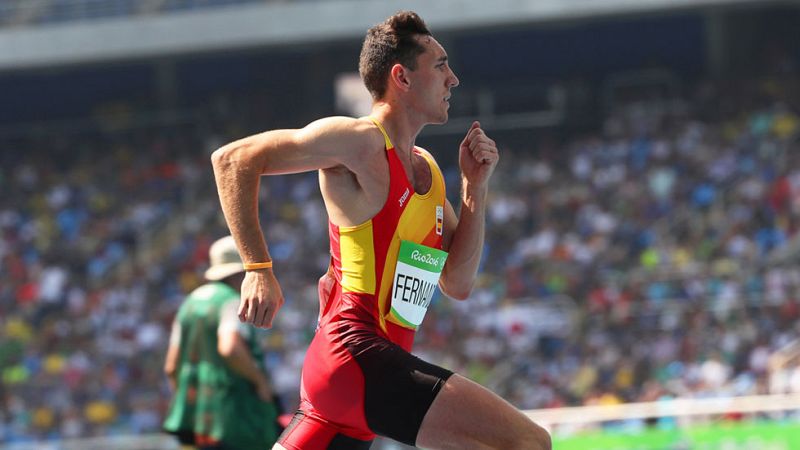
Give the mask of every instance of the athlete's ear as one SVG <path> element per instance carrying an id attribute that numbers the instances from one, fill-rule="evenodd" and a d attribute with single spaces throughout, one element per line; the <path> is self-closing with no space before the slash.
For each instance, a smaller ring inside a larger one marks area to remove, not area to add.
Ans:
<path id="1" fill-rule="evenodd" d="M 406 92 L 410 89 L 411 85 L 411 81 L 408 76 L 409 69 L 398 63 L 393 65 L 390 71 L 389 78 L 389 82 L 402 91 Z"/>

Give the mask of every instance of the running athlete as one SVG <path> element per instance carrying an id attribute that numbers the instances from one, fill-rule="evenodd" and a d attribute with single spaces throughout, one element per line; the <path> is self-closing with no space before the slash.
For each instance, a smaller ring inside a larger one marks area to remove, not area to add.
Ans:
<path id="1" fill-rule="evenodd" d="M 223 213 L 246 263 L 239 313 L 240 320 L 268 329 L 284 300 L 258 220 L 258 189 L 260 176 L 317 170 L 329 220 L 331 266 L 319 282 L 320 308 L 318 329 L 307 352 L 302 375 L 300 410 L 279 439 L 274 449 L 298 450 L 367 449 L 377 434 L 414 446 L 436 449 L 550 449 L 550 435 L 507 402 L 480 385 L 410 354 L 415 331 L 421 324 L 436 285 L 449 297 L 465 300 L 471 292 L 482 251 L 488 184 L 499 158 L 495 143 L 474 121 L 458 150 L 462 185 L 459 216 L 445 197 L 445 182 L 433 157 L 414 143 L 424 125 L 446 123 L 451 92 L 460 82 L 448 64 L 448 56 L 417 14 L 403 10 L 367 31 L 358 69 L 374 100 L 371 115 L 363 118 L 326 117 L 299 129 L 268 131 L 230 143 L 213 153 L 212 161 Z"/>

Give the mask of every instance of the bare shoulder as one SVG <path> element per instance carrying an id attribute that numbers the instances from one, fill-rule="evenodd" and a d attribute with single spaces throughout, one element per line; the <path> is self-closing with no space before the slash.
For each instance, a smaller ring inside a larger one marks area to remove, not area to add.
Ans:
<path id="1" fill-rule="evenodd" d="M 379 128 L 368 118 L 355 119 L 349 118 L 330 118 L 322 125 L 331 130 L 338 130 L 333 134 L 346 137 L 339 140 L 337 145 L 346 153 L 339 158 L 340 164 L 320 170 L 320 187 L 331 222 L 340 226 L 355 226 L 374 216 L 385 202 L 388 189 L 389 168 L 385 154 L 385 141 Z"/>
<path id="2" fill-rule="evenodd" d="M 328 116 L 316 120 L 308 124 L 304 129 L 309 131 L 330 132 L 353 132 L 358 131 L 359 126 L 364 123 L 368 123 L 368 120 L 344 116 Z"/>
<path id="3" fill-rule="evenodd" d="M 328 151 L 337 155 L 337 159 L 349 168 L 352 168 L 371 156 L 371 154 L 383 148 L 383 138 L 376 126 L 367 118 L 356 118 L 340 116 L 332 116 L 313 121 L 298 132 L 297 138 L 302 141 L 312 142 Z"/>
<path id="4" fill-rule="evenodd" d="M 342 146 L 346 146 L 350 149 L 366 148 L 370 147 L 376 142 L 383 142 L 380 138 L 380 131 L 376 132 L 377 128 L 369 119 L 338 116 L 332 116 L 316 120 L 300 130 L 300 137 L 307 139 L 318 139 L 322 138 L 326 140 L 334 139 L 340 141 Z"/>

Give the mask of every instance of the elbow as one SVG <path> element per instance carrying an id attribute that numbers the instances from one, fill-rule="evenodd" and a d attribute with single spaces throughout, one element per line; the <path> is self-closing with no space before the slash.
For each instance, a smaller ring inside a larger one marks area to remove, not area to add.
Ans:
<path id="1" fill-rule="evenodd" d="M 235 347 L 236 347 L 234 343 L 227 340 L 220 340 L 218 344 L 218 348 L 217 349 L 220 355 L 224 359 L 230 359 L 235 352 Z"/>
<path id="2" fill-rule="evenodd" d="M 246 345 L 236 332 L 228 332 L 226 333 L 222 333 L 218 335 L 217 351 L 222 358 L 226 360 L 229 360 L 239 354 L 247 352 Z"/>
<path id="3" fill-rule="evenodd" d="M 455 287 L 453 286 L 447 286 L 443 284 L 440 287 L 443 293 L 449 297 L 461 301 L 466 300 L 471 295 L 472 289 L 472 284 Z"/>
<path id="4" fill-rule="evenodd" d="M 459 290 L 461 291 L 457 291 L 450 293 L 446 294 L 450 297 L 459 301 L 463 301 L 469 298 L 470 294 L 471 294 L 471 290 Z"/>
<path id="5" fill-rule="evenodd" d="M 465 276 L 456 269 L 454 269 L 445 265 L 444 270 L 439 281 L 439 287 L 445 295 L 456 300 L 462 301 L 467 299 L 471 295 L 475 282 L 475 276 L 469 277 Z"/>
<path id="6" fill-rule="evenodd" d="M 227 166 L 231 165 L 233 159 L 233 155 L 235 152 L 235 148 L 229 144 L 218 149 L 214 151 L 211 155 L 211 163 L 215 171 L 221 170 Z"/>
<path id="7" fill-rule="evenodd" d="M 213 151 L 210 159 L 215 172 L 225 171 L 234 168 L 245 168 L 251 166 L 251 160 L 254 156 L 252 143 L 246 140 L 242 139 L 227 144 Z"/>
<path id="8" fill-rule="evenodd" d="M 176 375 L 176 368 L 174 364 L 165 364 L 164 369 L 163 368 L 164 373 L 167 377 L 172 378 Z"/>

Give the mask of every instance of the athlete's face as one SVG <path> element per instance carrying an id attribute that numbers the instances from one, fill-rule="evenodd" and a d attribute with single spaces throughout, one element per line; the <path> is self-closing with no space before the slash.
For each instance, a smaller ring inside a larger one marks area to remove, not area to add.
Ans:
<path id="1" fill-rule="evenodd" d="M 409 76 L 412 80 L 413 100 L 413 106 L 431 123 L 445 123 L 448 119 L 449 100 L 451 93 L 451 89 L 459 84 L 459 80 L 449 66 L 446 52 L 443 48 L 433 37 L 427 36 L 418 37 L 420 43 L 426 50 L 417 57 L 417 69 L 412 71 Z"/>

